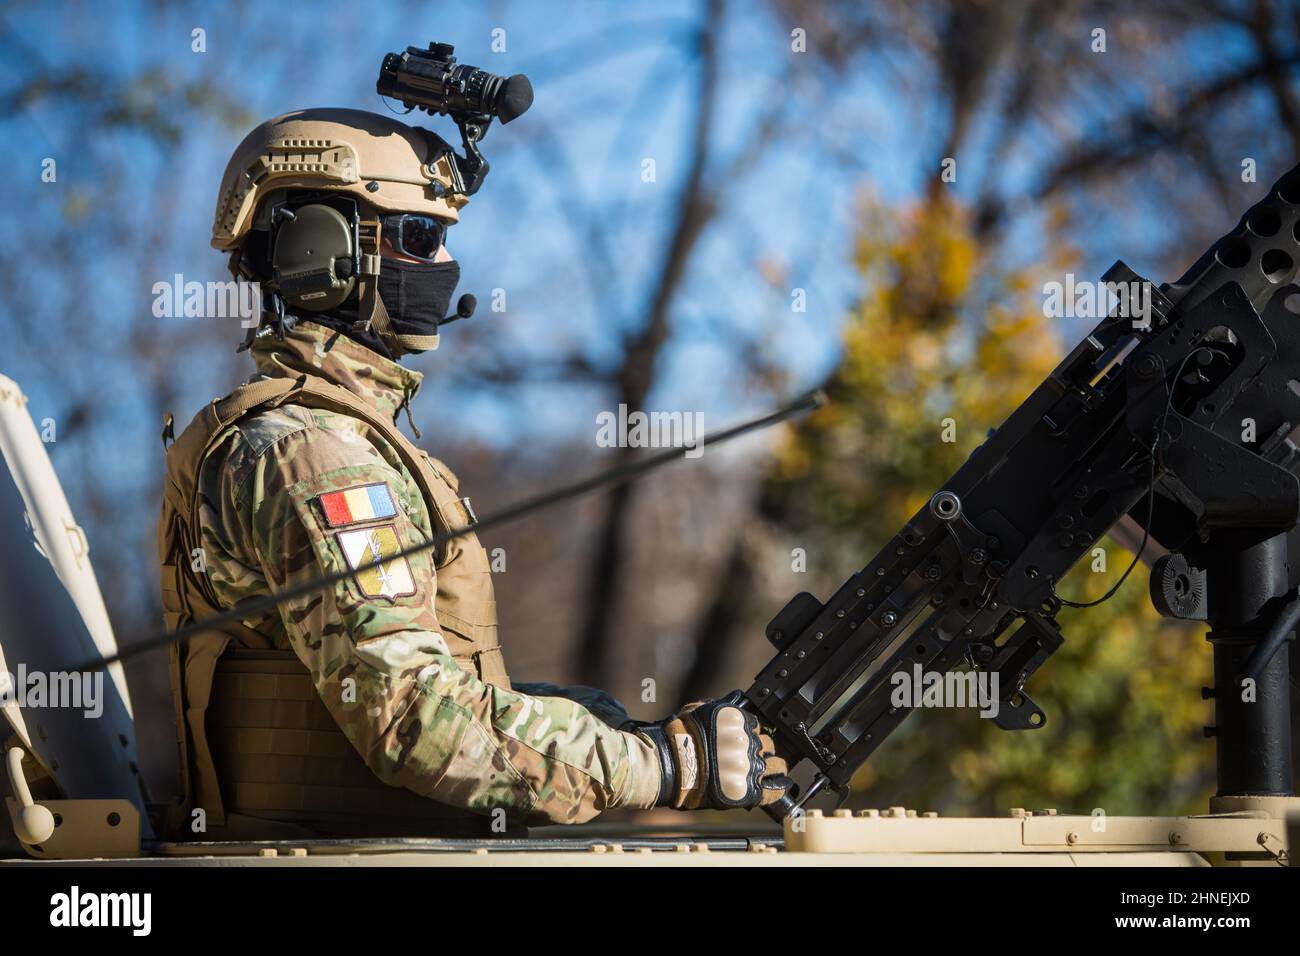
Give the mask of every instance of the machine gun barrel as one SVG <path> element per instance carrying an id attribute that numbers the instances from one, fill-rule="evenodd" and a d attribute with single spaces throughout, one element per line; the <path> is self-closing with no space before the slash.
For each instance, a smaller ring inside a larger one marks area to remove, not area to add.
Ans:
<path id="1" fill-rule="evenodd" d="M 852 775 L 918 703 L 898 692 L 919 674 L 938 674 L 954 688 L 995 687 L 996 704 L 985 711 L 1004 730 L 1044 727 L 1047 715 L 1024 691 L 1026 681 L 1063 642 L 1055 619 L 1062 605 L 1055 584 L 1127 513 L 1168 549 L 1229 521 L 1236 527 L 1294 527 L 1300 507 L 1296 444 L 1290 439 L 1300 420 L 1300 288 L 1293 284 L 1300 255 L 1300 169 L 1293 168 L 1177 281 L 1157 288 L 1117 261 L 1103 281 L 1146 291 L 1142 315 L 1122 308 L 1101 321 L 883 548 L 824 603 L 808 593 L 797 594 L 771 621 L 766 635 L 777 651 L 745 693 L 746 705 L 773 729 L 778 748 L 793 766 L 806 761 L 815 767 L 814 786 L 768 809 L 778 819 L 793 812 L 826 784 L 845 792 Z M 1249 441 L 1241 424 L 1252 421 Z"/>

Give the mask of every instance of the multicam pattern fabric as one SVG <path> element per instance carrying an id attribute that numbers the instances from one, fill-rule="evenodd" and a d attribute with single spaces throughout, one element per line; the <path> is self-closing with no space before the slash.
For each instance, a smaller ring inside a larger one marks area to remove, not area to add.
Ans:
<path id="1" fill-rule="evenodd" d="M 562 688 L 554 685 L 492 686 L 453 659 L 444 628 L 473 630 L 458 614 L 457 595 L 439 594 L 437 567 L 447 565 L 442 552 L 407 558 L 413 593 L 387 594 L 352 577 L 332 589 L 288 602 L 274 614 L 244 622 L 272 647 L 296 651 L 338 725 L 381 780 L 448 804 L 486 813 L 498 807 L 524 823 L 587 821 L 608 807 L 651 807 L 657 795 L 659 772 L 654 749 L 639 736 L 615 728 L 628 716 L 612 697 L 590 688 Z M 223 606 L 350 566 L 320 501 L 323 495 L 383 483 L 396 507 L 394 516 L 348 528 L 389 527 L 405 548 L 433 535 L 429 505 L 389 442 L 358 418 L 287 404 L 245 416 L 217 445 L 200 472 L 202 538 L 208 575 Z M 421 376 L 323 327 L 302 322 L 282 341 L 260 339 L 253 349 L 260 376 L 323 376 L 392 415 L 418 390 Z M 468 555 L 482 566 L 488 605 L 492 595 L 486 556 L 473 535 L 447 545 L 476 551 Z M 456 479 L 435 463 L 454 489 Z"/>

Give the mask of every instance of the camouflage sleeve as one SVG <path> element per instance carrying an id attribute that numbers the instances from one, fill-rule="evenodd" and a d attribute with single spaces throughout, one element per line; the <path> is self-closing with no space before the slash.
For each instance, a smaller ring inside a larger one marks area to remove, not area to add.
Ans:
<path id="1" fill-rule="evenodd" d="M 547 682 L 535 682 L 523 683 L 511 681 L 514 691 L 531 696 L 560 697 L 575 701 L 610 726 L 621 727 L 632 719 L 621 703 L 610 695 L 596 688 L 583 685 L 558 685 Z"/>
<path id="2" fill-rule="evenodd" d="M 326 591 L 280 606 L 286 634 L 333 716 L 372 770 L 384 781 L 445 803 L 485 813 L 497 807 L 526 822 L 581 823 L 612 807 L 646 807 L 654 804 L 659 783 L 657 756 L 639 736 L 613 728 L 575 700 L 556 696 L 532 696 L 484 683 L 454 660 L 440 631 L 435 603 L 436 585 L 434 559 L 428 554 L 386 562 L 381 572 L 362 572 Z M 272 590 L 278 591 L 323 573 L 360 566 L 426 539 L 408 514 L 419 502 L 417 490 L 366 442 L 321 428 L 307 428 L 285 438 L 262 452 L 233 493 L 253 556 Z M 386 488 L 393 505 L 392 517 L 339 528 L 330 519 L 321 496 L 366 486 Z"/>

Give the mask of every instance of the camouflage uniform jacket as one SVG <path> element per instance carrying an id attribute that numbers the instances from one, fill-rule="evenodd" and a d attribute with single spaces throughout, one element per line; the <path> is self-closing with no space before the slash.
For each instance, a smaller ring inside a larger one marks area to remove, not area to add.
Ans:
<path id="1" fill-rule="evenodd" d="M 276 649 L 292 649 L 307 669 L 322 700 L 348 739 L 379 779 L 449 805 L 487 813 L 498 807 L 522 822 L 584 822 L 607 808 L 652 806 L 660 781 L 654 749 L 638 736 L 615 728 L 627 715 L 613 699 L 588 688 L 563 689 L 549 685 L 492 686 L 452 658 L 437 606 L 456 607 L 439 594 L 436 557 L 426 554 L 388 562 L 379 574 L 366 570 L 329 590 L 280 605 L 278 613 L 244 623 Z M 222 606 L 288 587 L 323 573 L 363 565 L 429 538 L 435 529 L 417 484 L 387 441 L 360 419 L 330 411 L 286 404 L 241 417 L 210 452 L 199 473 L 201 534 L 209 581 Z M 417 391 L 422 376 L 320 326 L 301 322 L 282 342 L 266 336 L 253 347 L 259 377 L 322 376 L 393 416 Z M 455 489 L 456 481 L 435 458 L 430 461 Z M 461 546 L 483 550 L 473 536 L 459 539 Z"/>

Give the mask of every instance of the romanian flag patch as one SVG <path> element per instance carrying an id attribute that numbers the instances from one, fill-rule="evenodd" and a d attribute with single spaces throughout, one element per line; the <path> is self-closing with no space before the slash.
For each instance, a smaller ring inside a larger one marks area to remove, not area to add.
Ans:
<path id="1" fill-rule="evenodd" d="M 388 525 L 338 532 L 336 536 L 350 569 L 356 572 L 355 578 L 363 596 L 393 598 L 414 595 L 417 590 L 409 565 L 404 557 L 393 558 L 402 548 L 394 525 Z"/>
<path id="2" fill-rule="evenodd" d="M 336 528 L 369 521 L 395 517 L 396 511 L 388 486 L 382 482 L 319 495 L 318 499 L 329 527 Z"/>

